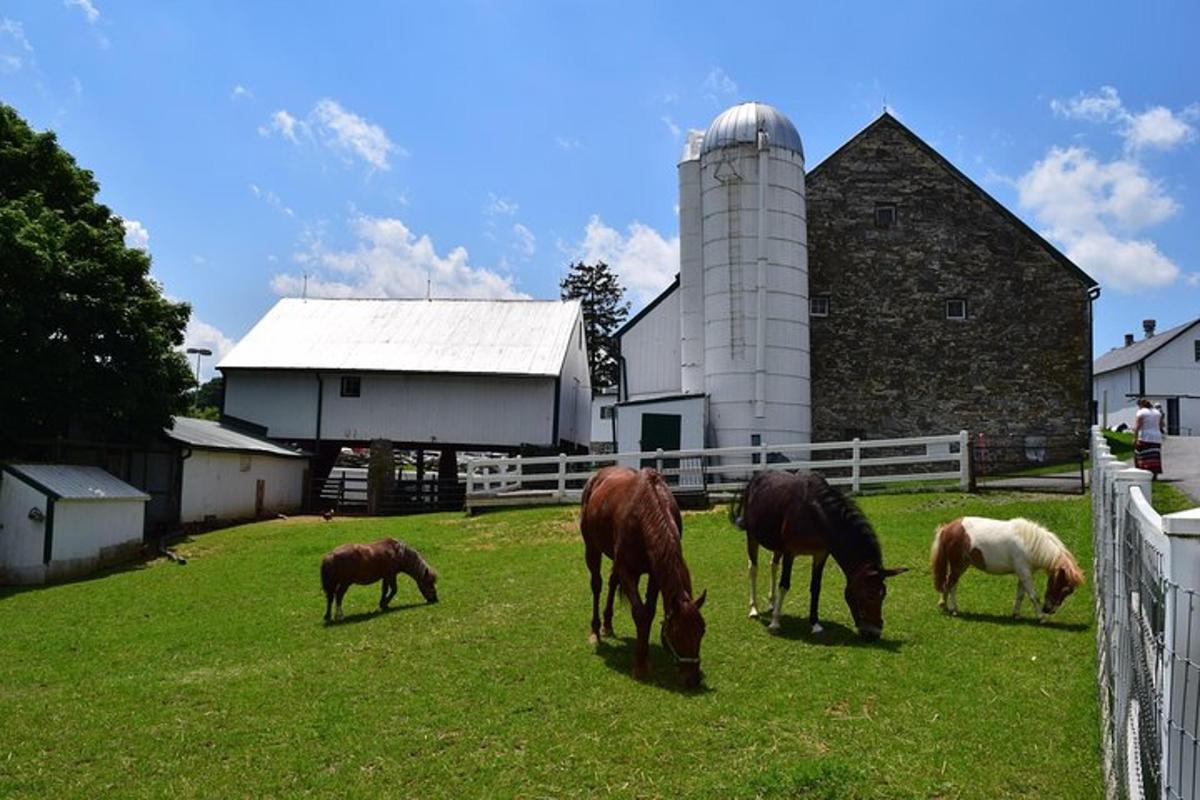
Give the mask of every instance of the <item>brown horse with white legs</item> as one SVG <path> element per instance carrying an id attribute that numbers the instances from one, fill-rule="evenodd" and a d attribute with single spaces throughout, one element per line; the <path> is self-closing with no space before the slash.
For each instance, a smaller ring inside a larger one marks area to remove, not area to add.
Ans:
<path id="1" fill-rule="evenodd" d="M 885 579 L 904 572 L 906 568 L 884 569 L 879 541 L 869 523 L 854 503 L 831 486 L 818 473 L 763 470 L 755 474 L 730 508 L 730 515 L 736 526 L 746 532 L 750 583 L 750 618 L 758 617 L 756 589 L 758 547 L 762 545 L 775 553 L 772 565 L 772 618 L 768 630 L 779 632 L 783 600 L 789 589 L 794 558 L 798 555 L 812 555 L 809 620 L 813 634 L 823 632 L 818 620 L 818 608 L 823 569 L 830 554 L 846 575 L 845 599 L 861 637 L 867 640 L 878 640 L 883 630 L 882 605 L 886 592 Z M 775 584 L 776 567 L 781 559 L 784 568 L 777 588 Z"/>
<path id="2" fill-rule="evenodd" d="M 369 544 L 347 544 L 339 546 L 322 558 L 321 579 L 327 602 L 324 620 L 330 623 L 332 607 L 336 598 L 336 619 L 343 619 L 342 605 L 343 597 L 351 584 L 367 585 L 382 580 L 382 587 L 379 608 L 384 611 L 397 592 L 396 574 L 402 572 L 412 577 L 427 602 L 434 603 L 438 601 L 436 589 L 437 572 L 413 549 L 392 537 Z"/>
<path id="3" fill-rule="evenodd" d="M 604 616 L 604 635 L 612 635 L 613 598 L 618 585 L 630 602 L 637 633 L 633 675 L 641 681 L 649 677 L 649 633 L 655 614 L 658 595 L 662 593 L 664 614 L 661 641 L 677 662 L 680 680 L 688 689 L 700 685 L 700 644 L 706 628 L 700 612 L 706 598 L 706 592 L 693 600 L 690 577 L 682 552 L 682 517 L 672 494 L 658 473 L 650 468 L 638 471 L 625 467 L 605 467 L 592 476 L 583 489 L 580 526 L 585 546 L 585 560 L 591 575 L 592 605 L 591 641 L 596 644 L 601 636 L 599 598 L 603 583 L 601 574 L 602 556 L 609 556 L 613 564 Z M 638 584 L 641 575 L 648 574 L 645 599 L 640 598 Z"/>

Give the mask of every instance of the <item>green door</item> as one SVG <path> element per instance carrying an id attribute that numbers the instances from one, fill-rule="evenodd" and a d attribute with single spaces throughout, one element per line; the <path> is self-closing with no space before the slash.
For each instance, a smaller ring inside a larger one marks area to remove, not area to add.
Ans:
<path id="1" fill-rule="evenodd" d="M 645 451 L 652 451 L 660 448 L 666 451 L 680 450 L 681 441 L 681 415 L 646 413 L 641 416 L 641 427 L 640 450 Z M 661 468 L 666 471 L 678 468 L 678 459 L 665 459 Z M 655 467 L 656 463 L 654 459 L 643 459 L 642 467 Z M 674 479 L 668 482 L 674 483 Z"/>

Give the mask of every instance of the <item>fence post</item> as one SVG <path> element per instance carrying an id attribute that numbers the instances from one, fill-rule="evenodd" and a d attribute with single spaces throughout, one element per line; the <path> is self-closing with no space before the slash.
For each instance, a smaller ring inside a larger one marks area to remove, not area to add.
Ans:
<path id="1" fill-rule="evenodd" d="M 852 441 L 852 491 L 856 494 L 861 492 L 861 450 L 860 445 L 861 441 L 859 437 L 855 437 Z"/>
<path id="2" fill-rule="evenodd" d="M 1162 725 L 1164 733 L 1162 781 L 1166 796 L 1195 797 L 1200 788 L 1197 784 L 1197 740 L 1200 730 L 1196 709 L 1200 699 L 1200 614 L 1200 508 L 1163 516 L 1163 530 L 1169 541 L 1169 569 L 1164 633 L 1165 661 L 1163 694 Z"/>
<path id="3" fill-rule="evenodd" d="M 767 457 L 768 455 L 767 446 L 765 442 L 760 441 L 759 452 L 758 470 L 754 471 L 759 471 L 767 469 Z"/>
<path id="4" fill-rule="evenodd" d="M 566 457 L 564 453 L 558 453 L 557 494 L 558 499 L 561 503 L 565 499 L 566 479 Z"/>
<path id="5" fill-rule="evenodd" d="M 663 467 L 663 449 L 660 447 L 656 449 L 656 471 L 661 474 Z"/>
<path id="6" fill-rule="evenodd" d="M 966 492 L 970 490 L 971 486 L 970 452 L 969 437 L 967 430 L 960 430 L 959 434 L 960 458 L 960 490 Z"/>

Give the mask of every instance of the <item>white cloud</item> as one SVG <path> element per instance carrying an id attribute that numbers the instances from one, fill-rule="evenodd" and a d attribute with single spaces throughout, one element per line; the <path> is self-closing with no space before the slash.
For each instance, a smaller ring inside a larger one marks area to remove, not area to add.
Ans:
<path id="1" fill-rule="evenodd" d="M 526 258 L 531 258 L 536 252 L 536 237 L 529 228 L 522 224 L 517 223 L 512 226 L 512 231 L 515 238 L 515 246 L 518 252 Z"/>
<path id="2" fill-rule="evenodd" d="M 488 216 L 512 216 L 516 214 L 519 209 L 519 204 L 506 198 L 497 196 L 493 193 L 489 193 L 489 200 L 483 209 Z"/>
<path id="3" fill-rule="evenodd" d="M 738 84 L 719 67 L 713 67 L 709 72 L 702 85 L 704 97 L 715 103 L 720 103 L 728 100 L 730 95 L 735 95 L 738 90 Z"/>
<path id="4" fill-rule="evenodd" d="M 286 205 L 274 191 L 261 189 L 257 184 L 251 183 L 249 186 L 251 192 L 256 198 L 260 198 L 270 206 L 280 211 L 289 217 L 294 217 L 294 212 L 292 208 Z"/>
<path id="5" fill-rule="evenodd" d="M 265 137 L 270 136 L 273 131 L 294 143 L 298 143 L 297 128 L 303 129 L 305 123 L 299 122 L 295 117 L 285 110 L 278 110 L 272 114 L 268 123 L 258 128 L 259 134 Z"/>
<path id="6" fill-rule="evenodd" d="M 1157 180 L 1147 175 L 1137 162 L 1125 158 L 1103 163 L 1083 147 L 1074 146 L 1066 148 L 1055 147 L 1016 182 L 1020 206 L 1033 212 L 1049 237 L 1062 243 L 1069 257 L 1101 282 L 1120 290 L 1131 290 L 1138 287 L 1167 285 L 1179 277 L 1179 268 L 1149 240 L 1131 238 L 1133 234 L 1166 220 L 1178 211 L 1178 205 Z"/>
<path id="7" fill-rule="evenodd" d="M 33 63 L 33 49 L 25 35 L 23 25 L 19 22 L 5 18 L 0 18 L 0 73 L 14 73 Z"/>
<path id="8" fill-rule="evenodd" d="M 1165 106 L 1154 106 L 1140 113 L 1133 113 L 1126 108 L 1116 88 L 1111 86 L 1102 86 L 1098 92 L 1091 94 L 1081 93 L 1074 98 L 1064 101 L 1056 99 L 1051 101 L 1051 107 L 1056 114 L 1069 118 L 1108 123 L 1118 126 L 1118 133 L 1123 137 L 1127 149 L 1137 152 L 1146 149 L 1169 150 L 1196 137 L 1196 129 L 1184 119 L 1194 116 L 1191 105 L 1178 114 Z"/>
<path id="9" fill-rule="evenodd" d="M 126 246 L 135 249 L 139 249 L 148 252 L 148 247 L 150 235 L 145 226 L 139 220 L 125 219 L 122 220 L 125 231 L 124 241 Z"/>
<path id="10" fill-rule="evenodd" d="M 77 7 L 83 12 L 87 20 L 90 24 L 96 23 L 100 17 L 100 12 L 90 0 L 64 0 L 64 4 L 68 7 Z"/>
<path id="11" fill-rule="evenodd" d="M 326 98 L 318 101 L 304 120 L 300 120 L 286 110 L 276 111 L 267 123 L 257 128 L 260 135 L 267 137 L 276 133 L 298 145 L 301 135 L 316 140 L 348 161 L 359 158 L 375 169 L 390 170 L 389 156 L 407 157 L 408 152 L 390 140 L 383 128 L 346 109 L 334 100 Z"/>
<path id="12" fill-rule="evenodd" d="M 184 352 L 188 348 L 204 348 L 212 351 L 212 356 L 201 356 L 201 381 L 205 382 L 214 377 L 216 364 L 233 349 L 235 342 L 214 326 L 199 319 L 193 311 L 186 328 L 184 345 L 179 349 Z M 194 355 L 187 357 L 194 371 L 196 363 L 196 357 Z"/>
<path id="13" fill-rule="evenodd" d="M 663 115 L 660 119 L 671 134 L 673 138 L 678 139 L 681 133 L 681 128 L 669 115 Z"/>
<path id="14" fill-rule="evenodd" d="M 432 241 L 427 235 L 416 237 L 400 219 L 361 215 L 351 219 L 350 226 L 357 241 L 349 250 L 329 249 L 317 238 L 306 251 L 295 256 L 298 262 L 316 270 L 307 280 L 307 294 L 314 297 L 425 297 L 427 279 L 432 281 L 432 295 L 440 297 L 515 298 L 527 296 L 515 289 L 511 277 L 505 277 L 492 270 L 471 266 L 466 248 L 456 247 L 444 256 L 438 254 Z M 304 275 L 281 273 L 272 277 L 271 286 L 279 295 L 300 295 L 304 285 Z"/>
<path id="15" fill-rule="evenodd" d="M 570 151 L 579 149 L 582 146 L 580 140 L 576 138 L 562 136 L 558 136 L 555 141 L 558 147 L 563 150 Z"/>
<path id="16" fill-rule="evenodd" d="M 614 270 L 636 306 L 655 298 L 673 279 L 679 268 L 679 236 L 666 238 L 650 227 L 636 221 L 630 224 L 624 233 L 605 224 L 598 215 L 593 215 L 587 224 L 583 241 L 567 251 L 572 258 L 589 263 L 604 261 Z"/>
<path id="17" fill-rule="evenodd" d="M 239 84 L 234 86 L 230 93 L 230 100 L 247 99 L 253 99 L 254 95 L 252 91 Z"/>

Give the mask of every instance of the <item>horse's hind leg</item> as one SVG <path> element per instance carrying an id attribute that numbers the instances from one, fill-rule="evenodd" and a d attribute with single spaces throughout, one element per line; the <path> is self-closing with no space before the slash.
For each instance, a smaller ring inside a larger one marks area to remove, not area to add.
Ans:
<path id="1" fill-rule="evenodd" d="M 790 588 L 791 576 L 794 560 L 794 556 L 788 554 L 783 556 L 782 572 L 779 584 L 775 594 L 772 616 L 772 620 L 769 626 L 769 631 L 776 633 L 781 629 L 781 612 L 785 596 Z"/>
<path id="2" fill-rule="evenodd" d="M 324 621 L 328 624 L 331 620 L 332 607 L 334 596 L 334 592 L 331 590 L 326 590 L 325 593 L 327 601 L 326 610 L 324 616 Z"/>
<path id="3" fill-rule="evenodd" d="M 818 620 L 818 607 L 823 575 L 823 570 L 828 558 L 828 553 L 814 555 L 812 563 L 812 569 L 810 583 L 810 614 L 809 618 L 812 634 L 822 634 L 823 629 Z"/>
<path id="4" fill-rule="evenodd" d="M 342 608 L 343 599 L 350 585 L 349 583 L 341 583 L 336 590 L 336 613 L 335 618 L 340 621 L 344 616 Z"/>
<path id="5" fill-rule="evenodd" d="M 616 574 L 615 565 L 609 577 L 607 598 L 603 618 L 603 626 L 601 631 L 604 636 L 614 636 L 613 621 L 613 612 L 615 595 L 617 588 L 618 580 Z"/>
<path id="6" fill-rule="evenodd" d="M 750 591 L 749 604 L 749 612 L 748 616 L 751 618 L 757 618 L 759 614 L 757 607 L 757 559 L 759 546 L 756 540 L 749 534 L 747 534 L 748 567 Z"/>
<path id="7" fill-rule="evenodd" d="M 602 555 L 601 551 L 588 545 L 585 550 L 585 561 L 590 573 L 590 582 L 592 593 L 592 607 L 593 611 L 589 641 L 594 644 L 599 641 L 600 634 L 599 598 L 603 583 L 601 573 L 601 561 Z"/>
<path id="8" fill-rule="evenodd" d="M 768 603 L 773 609 L 777 592 L 778 578 L 778 569 L 783 556 L 782 552 L 774 552 L 772 556 L 771 567 L 771 584 L 770 593 L 768 599 Z"/>

